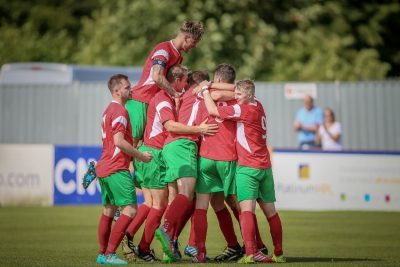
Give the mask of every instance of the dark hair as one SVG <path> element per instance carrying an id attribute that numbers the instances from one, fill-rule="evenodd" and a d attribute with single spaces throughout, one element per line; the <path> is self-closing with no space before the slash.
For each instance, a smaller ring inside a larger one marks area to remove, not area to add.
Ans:
<path id="1" fill-rule="evenodd" d="M 236 76 L 236 72 L 234 66 L 230 64 L 224 63 L 220 64 L 219 64 L 216 69 L 214 75 L 219 77 L 221 80 L 221 82 L 230 83 L 234 83 Z"/>
<path id="2" fill-rule="evenodd" d="M 127 76 L 123 74 L 116 74 L 112 76 L 111 76 L 108 82 L 108 89 L 109 89 L 111 93 L 113 93 L 113 89 L 117 86 L 120 85 L 122 80 L 129 80 L 128 76 Z"/>
<path id="3" fill-rule="evenodd" d="M 333 110 L 331 108 L 327 107 L 326 107 L 324 111 L 328 111 L 330 114 L 332 118 L 332 121 L 335 122 L 335 114 Z"/>
<path id="4" fill-rule="evenodd" d="M 186 21 L 181 25 L 180 30 L 180 32 L 190 35 L 190 37 L 197 41 L 198 41 L 201 39 L 204 32 L 204 28 L 202 23 L 200 22 L 190 21 Z"/>
<path id="5" fill-rule="evenodd" d="M 188 76 L 188 86 L 190 87 L 195 84 L 200 84 L 202 81 L 207 80 L 207 81 L 211 79 L 210 78 L 208 72 L 204 70 L 197 70 L 190 72 Z"/>

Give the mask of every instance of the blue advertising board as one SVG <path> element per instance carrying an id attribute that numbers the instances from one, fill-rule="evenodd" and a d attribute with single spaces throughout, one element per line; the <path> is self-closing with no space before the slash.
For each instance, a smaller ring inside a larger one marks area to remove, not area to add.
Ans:
<path id="1" fill-rule="evenodd" d="M 82 186 L 82 178 L 87 170 L 89 162 L 93 161 L 97 162 L 101 155 L 101 146 L 60 146 L 56 145 L 55 148 L 54 173 L 54 205 L 76 205 L 101 204 L 101 190 L 98 181 L 96 180 L 85 190 Z M 143 203 L 143 197 L 141 191 L 137 191 L 138 203 Z"/>

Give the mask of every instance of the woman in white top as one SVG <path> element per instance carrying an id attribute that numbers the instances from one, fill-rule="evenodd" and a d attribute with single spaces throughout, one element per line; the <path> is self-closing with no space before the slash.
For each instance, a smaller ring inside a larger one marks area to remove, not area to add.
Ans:
<path id="1" fill-rule="evenodd" d="M 332 109 L 328 108 L 325 108 L 324 113 L 324 122 L 319 128 L 316 137 L 316 144 L 322 144 L 322 150 L 341 150 L 343 149 L 341 141 L 341 137 L 342 131 L 340 123 L 335 121 L 335 115 Z"/>

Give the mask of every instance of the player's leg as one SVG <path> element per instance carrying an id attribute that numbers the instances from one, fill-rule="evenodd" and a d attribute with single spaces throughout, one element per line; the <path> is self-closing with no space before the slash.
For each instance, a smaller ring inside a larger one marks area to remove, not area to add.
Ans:
<path id="1" fill-rule="evenodd" d="M 198 250 L 197 254 L 193 259 L 194 262 L 198 262 L 202 263 L 206 262 L 206 245 L 207 225 L 208 227 L 207 220 L 207 211 L 211 196 L 210 194 L 205 194 L 197 193 L 196 198 L 196 208 L 193 216 L 193 221 L 195 234 L 196 238 L 196 245 Z"/>
<path id="2" fill-rule="evenodd" d="M 128 239 L 128 240 L 132 241 L 135 235 L 146 219 L 149 213 L 150 209 L 152 205 L 152 195 L 150 191 L 150 189 L 142 187 L 142 190 L 144 198 L 144 203 L 139 206 L 137 213 L 135 217 L 132 221 L 128 227 L 126 231 L 126 235 Z"/>
<path id="3" fill-rule="evenodd" d="M 263 178 L 260 182 L 260 189 L 259 198 L 258 202 L 269 224 L 271 237 L 273 242 L 274 247 L 274 251 L 272 259 L 276 262 L 285 262 L 285 258 L 283 255 L 283 233 L 281 221 L 279 215 L 276 211 L 274 202 L 276 201 L 275 197 L 274 182 L 272 171 L 272 169 L 266 169 Z"/>
<path id="4" fill-rule="evenodd" d="M 106 252 L 106 258 L 107 264 L 126 264 L 126 261 L 121 260 L 117 257 L 115 253 L 116 249 L 119 245 L 125 233 L 126 229 L 136 214 L 137 206 L 136 202 L 137 202 L 135 189 L 130 172 L 128 171 L 120 171 L 105 178 L 109 191 L 110 204 L 113 205 L 122 207 L 121 210 L 121 216 L 114 225 L 111 232 Z"/>
<path id="5" fill-rule="evenodd" d="M 117 209 L 117 206 L 107 205 L 105 205 L 101 216 L 99 221 L 98 228 L 98 240 L 100 248 L 99 249 L 99 253 L 96 262 L 101 264 L 104 263 L 105 259 L 104 255 L 106 251 L 111 231 L 111 228 L 114 214 Z"/>
<path id="6" fill-rule="evenodd" d="M 211 200 L 211 204 L 216 214 L 220 229 L 227 243 L 226 248 L 222 252 L 222 253 L 216 256 L 215 260 L 219 262 L 236 260 L 242 256 L 241 246 L 238 242 L 235 232 L 231 215 L 225 204 L 225 197 L 223 192 L 213 193 Z"/>
<path id="7" fill-rule="evenodd" d="M 178 139 L 164 146 L 163 151 L 163 155 L 167 166 L 166 181 L 169 183 L 177 182 L 178 193 L 171 203 L 170 206 L 165 214 L 164 224 L 156 232 L 157 239 L 161 241 L 164 252 L 171 258 L 175 258 L 173 240 L 178 222 L 185 216 L 183 216 L 190 208 L 197 176 L 197 145 L 195 142 L 185 139 Z"/>
<path id="8" fill-rule="evenodd" d="M 167 206 L 168 200 L 168 191 L 167 187 L 163 187 L 165 188 L 150 189 L 153 199 L 153 205 L 149 213 L 145 226 L 141 241 L 140 241 L 137 252 L 139 257 L 140 258 L 148 262 L 153 262 L 159 260 L 155 256 L 150 247 L 150 245 L 154 237 L 156 229 L 160 226 L 162 217 L 165 210 Z"/>
<path id="9" fill-rule="evenodd" d="M 255 212 L 256 200 L 259 196 L 260 182 L 260 176 L 264 175 L 263 169 L 258 169 L 241 166 L 238 166 L 236 173 L 237 190 L 237 194 L 241 212 L 240 220 L 241 230 L 245 245 L 246 254 L 239 262 L 243 263 L 260 262 L 271 262 L 272 260 L 267 256 L 258 251 L 256 241 L 256 227 Z"/>

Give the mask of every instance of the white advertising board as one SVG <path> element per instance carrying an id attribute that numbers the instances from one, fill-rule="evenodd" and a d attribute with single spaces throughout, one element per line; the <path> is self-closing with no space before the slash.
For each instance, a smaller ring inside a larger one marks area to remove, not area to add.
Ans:
<path id="1" fill-rule="evenodd" d="M 26 145 L 0 144 L 0 205 L 43 205 L 48 206 L 53 204 L 53 189 L 54 185 L 53 178 L 54 154 L 54 149 L 53 145 Z"/>
<path id="2" fill-rule="evenodd" d="M 294 151 L 290 152 L 273 152 L 273 166 L 276 196 L 277 200 L 276 204 L 279 209 L 302 210 L 368 210 L 391 211 L 400 211 L 400 155 L 394 153 L 390 154 L 374 153 L 369 154 L 363 153 L 325 153 L 311 152 L 303 153 Z"/>

